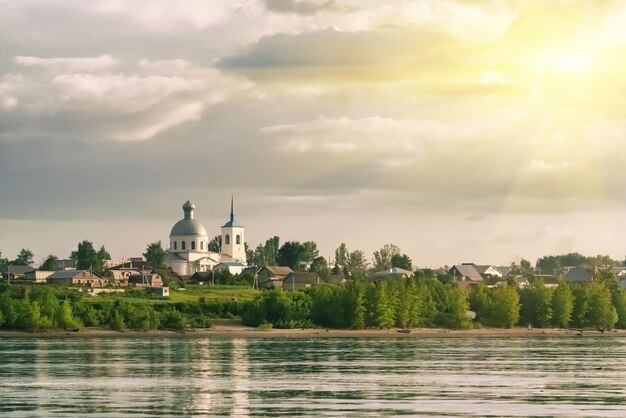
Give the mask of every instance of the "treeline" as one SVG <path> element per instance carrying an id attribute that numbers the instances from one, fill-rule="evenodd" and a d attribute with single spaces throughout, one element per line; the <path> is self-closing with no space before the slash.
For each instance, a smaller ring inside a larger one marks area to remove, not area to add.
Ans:
<path id="1" fill-rule="evenodd" d="M 245 307 L 242 319 L 245 325 L 258 326 L 266 323 L 278 328 L 309 327 L 315 325 L 327 327 L 355 329 L 372 328 L 444 327 L 453 328 L 469 328 L 473 326 L 467 315 L 469 307 L 466 292 L 454 284 L 445 284 L 437 280 L 430 280 L 411 278 L 399 278 L 389 282 L 375 283 L 356 278 L 345 285 L 338 286 L 324 285 L 315 286 L 302 292 L 289 292 L 279 289 L 263 292 L 252 302 Z"/>
<path id="2" fill-rule="evenodd" d="M 240 315 L 240 306 L 235 302 L 208 302 L 202 298 L 196 302 L 164 303 L 155 303 L 148 299 L 142 302 L 131 302 L 123 300 L 107 301 L 88 301 L 75 291 L 58 289 L 50 286 L 27 288 L 29 287 L 0 285 L 0 329 L 23 330 L 34 332 L 57 330 L 77 330 L 83 327 L 99 327 L 122 331 L 127 329 L 136 330 L 146 330 L 161 329 L 182 330 L 192 328 L 207 328 L 213 325 L 215 318 L 221 317 L 230 318 Z"/>
<path id="3" fill-rule="evenodd" d="M 455 284 L 443 283 L 439 280 L 415 277 L 409 278 L 398 278 L 389 282 L 374 283 L 357 278 L 342 286 L 321 285 L 299 292 L 289 292 L 279 289 L 263 292 L 243 310 L 243 323 L 250 326 L 271 326 L 279 328 L 293 328 L 317 326 L 350 329 L 379 328 L 439 327 L 465 329 L 483 325 L 497 327 L 510 328 L 516 325 L 540 327 L 555 326 L 565 328 L 572 326 L 580 328 L 591 327 L 599 329 L 626 328 L 626 290 L 619 288 L 615 279 L 606 276 L 581 285 L 571 285 L 563 281 L 556 288 L 547 288 L 540 279 L 528 288 L 520 289 L 512 283 L 489 289 L 482 284 L 466 292 Z M 476 317 L 472 320 L 468 311 L 474 312 Z"/>

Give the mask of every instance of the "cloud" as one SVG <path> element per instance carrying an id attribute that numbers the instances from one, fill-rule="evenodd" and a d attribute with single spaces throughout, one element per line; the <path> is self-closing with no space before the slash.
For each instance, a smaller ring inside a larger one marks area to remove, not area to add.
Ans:
<path id="1" fill-rule="evenodd" d="M 121 133 L 117 135 L 117 139 L 124 140 L 145 140 L 151 138 L 161 132 L 185 122 L 200 120 L 204 108 L 203 103 L 195 103 L 190 103 L 177 107 L 162 115 L 152 124 L 142 126 L 138 129 Z"/>
<path id="2" fill-rule="evenodd" d="M 189 68 L 192 64 L 188 61 L 183 59 L 163 60 L 157 60 L 153 61 L 145 59 L 143 59 L 138 62 L 138 67 L 151 70 L 179 70 Z"/>
<path id="3" fill-rule="evenodd" d="M 101 55 L 101 56 L 90 58 L 42 58 L 30 56 L 18 56 L 14 59 L 16 63 L 27 67 L 39 67 L 56 71 L 73 72 L 91 72 L 113 68 L 119 64 L 119 60 L 109 55 Z"/>

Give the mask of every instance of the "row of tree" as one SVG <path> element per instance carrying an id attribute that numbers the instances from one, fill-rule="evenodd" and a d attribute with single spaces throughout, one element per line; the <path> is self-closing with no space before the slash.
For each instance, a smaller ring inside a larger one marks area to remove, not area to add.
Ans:
<path id="1" fill-rule="evenodd" d="M 360 329 L 364 328 L 417 327 L 432 327 L 465 328 L 473 326 L 469 319 L 468 309 L 476 313 L 476 324 L 508 328 L 518 325 L 539 327 L 556 326 L 565 328 L 570 326 L 610 329 L 616 326 L 626 329 L 626 291 L 605 278 L 599 277 L 586 284 L 572 286 L 565 282 L 553 289 L 546 287 L 540 279 L 528 288 L 519 289 L 514 285 L 506 285 L 490 288 L 480 285 L 468 292 L 453 284 L 444 284 L 439 279 L 412 278 L 398 278 L 389 282 L 376 283 L 357 278 L 342 286 L 319 285 L 302 292 L 286 292 L 280 289 L 263 292 L 244 310 L 243 318 L 245 325 L 256 326 L 267 323 L 275 327 L 289 328 L 309 326 L 313 324 L 326 327 Z"/>

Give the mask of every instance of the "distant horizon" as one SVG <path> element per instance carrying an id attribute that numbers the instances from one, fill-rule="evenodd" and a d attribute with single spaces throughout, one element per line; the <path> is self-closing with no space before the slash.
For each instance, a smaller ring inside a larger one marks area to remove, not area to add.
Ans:
<path id="1" fill-rule="evenodd" d="M 38 263 L 51 253 L 64 258 L 85 238 L 108 249 L 114 259 L 140 255 L 151 241 L 166 243 L 171 226 L 182 216 L 180 207 L 189 195 L 197 207 L 196 216 L 213 236 L 228 218 L 231 188 L 235 189 L 237 214 L 252 248 L 275 234 L 285 241 L 316 241 L 322 255 L 330 258 L 341 241 L 369 255 L 387 243 L 397 244 L 416 266 L 435 267 L 464 262 L 503 265 L 524 258 L 532 262 L 546 254 L 607 254 L 620 261 L 626 252 L 626 176 L 622 175 L 626 159 L 626 57 L 626 5 L 623 1 L 427 0 L 249 0 L 222 2 L 160 0 L 110 1 L 6 0 L 0 18 L 0 226 L 0 252 L 10 259 L 22 248 L 31 248 Z"/>

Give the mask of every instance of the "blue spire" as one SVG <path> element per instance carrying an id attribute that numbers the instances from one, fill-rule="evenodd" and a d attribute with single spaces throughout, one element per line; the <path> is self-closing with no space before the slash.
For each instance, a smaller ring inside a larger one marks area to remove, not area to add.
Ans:
<path id="1" fill-rule="evenodd" d="M 230 222 L 233 223 L 234 223 L 234 197 L 232 193 L 231 195 L 231 205 L 230 218 Z"/>
<path id="2" fill-rule="evenodd" d="M 243 227 L 234 221 L 234 194 L 231 194 L 231 201 L 230 220 L 222 227 Z"/>

